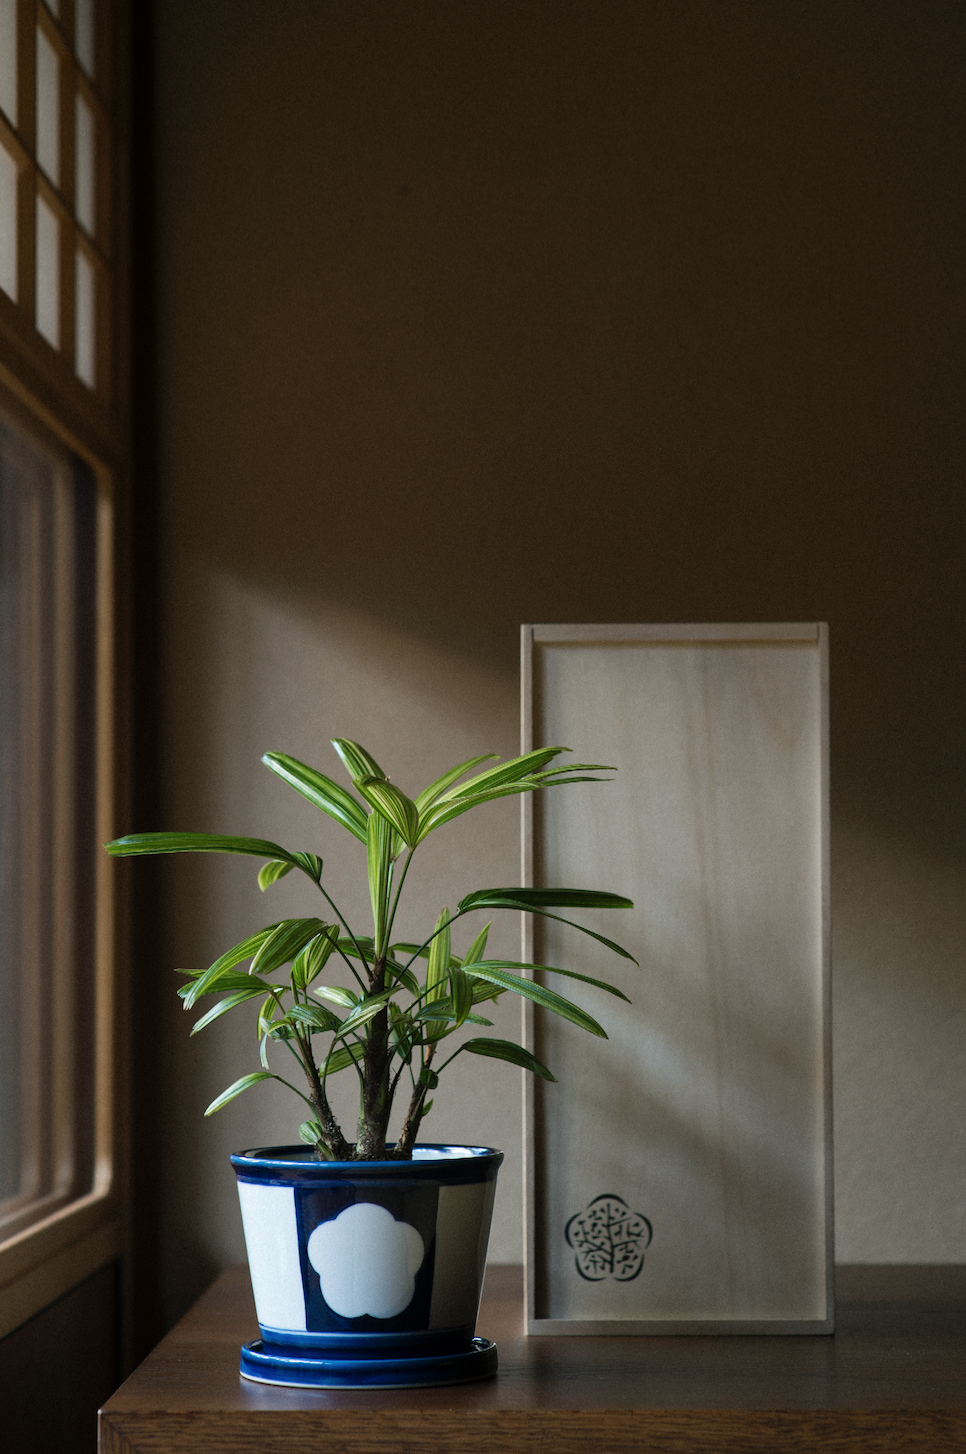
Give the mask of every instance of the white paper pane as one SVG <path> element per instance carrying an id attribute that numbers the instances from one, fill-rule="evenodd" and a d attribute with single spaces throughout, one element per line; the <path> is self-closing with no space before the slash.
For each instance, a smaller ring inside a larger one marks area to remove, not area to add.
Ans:
<path id="1" fill-rule="evenodd" d="M 16 0 L 0 0 L 0 106 L 12 123 L 17 124 L 17 75 L 16 71 L 17 51 Z"/>
<path id="2" fill-rule="evenodd" d="M 93 0 L 75 0 L 75 55 L 89 76 L 94 77 L 94 12 Z"/>
<path id="3" fill-rule="evenodd" d="M 43 32 L 38 27 L 37 36 L 37 160 L 52 182 L 59 185 L 59 61 L 56 53 Z"/>
<path id="4" fill-rule="evenodd" d="M 17 294 L 17 190 L 18 168 L 12 156 L 0 145 L 0 287 L 15 301 Z"/>
<path id="5" fill-rule="evenodd" d="M 57 216 L 39 196 L 37 202 L 36 271 L 36 328 L 56 349 L 60 342 L 59 236 L 59 225 Z"/>
<path id="6" fill-rule="evenodd" d="M 59 0 L 45 0 L 48 9 L 55 18 L 59 18 L 60 12 Z"/>
<path id="7" fill-rule="evenodd" d="M 75 370 L 79 378 L 92 389 L 95 385 L 95 274 L 93 266 L 85 254 L 78 248 L 75 265 Z"/>
<path id="8" fill-rule="evenodd" d="M 84 98 L 79 93 L 76 98 L 75 117 L 75 211 L 77 219 L 92 237 L 95 230 L 95 134 L 93 113 Z"/>

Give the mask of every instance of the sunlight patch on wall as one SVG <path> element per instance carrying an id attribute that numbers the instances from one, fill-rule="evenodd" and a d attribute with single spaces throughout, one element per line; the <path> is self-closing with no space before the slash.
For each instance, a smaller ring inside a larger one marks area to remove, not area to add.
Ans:
<path id="1" fill-rule="evenodd" d="M 329 739 L 342 735 L 362 742 L 407 793 L 416 793 L 445 768 L 483 751 L 514 757 L 519 751 L 518 682 L 330 603 L 309 601 L 302 611 L 183 557 L 167 605 L 168 656 L 164 688 L 167 707 L 164 823 L 131 826 L 251 834 L 319 853 L 325 862 L 325 882 L 342 910 L 369 926 L 364 847 L 279 781 L 259 760 L 264 750 L 283 750 L 349 785 Z M 171 1193 L 166 1212 L 165 1241 L 172 1250 L 189 1247 L 210 1266 L 245 1257 L 228 1153 L 253 1145 L 292 1143 L 304 1114 L 294 1097 L 276 1085 L 258 1086 L 206 1121 L 202 1109 L 226 1084 L 258 1065 L 253 1019 L 239 1012 L 189 1041 L 191 1019 L 178 1009 L 173 973 L 163 1006 L 167 1155 Z M 293 875 L 261 894 L 253 861 L 192 855 L 167 865 L 171 912 L 164 928 L 163 965 L 201 966 L 258 927 L 284 916 L 322 912 L 309 886 Z M 425 1127 L 425 1139 L 493 1144 L 506 1152 L 490 1247 L 493 1261 L 520 1261 L 520 1075 L 465 1055 L 454 1063 Z M 519 806 L 508 798 L 448 825 L 421 847 L 407 881 L 408 911 L 398 925 L 400 938 L 411 938 L 472 888 L 519 882 Z M 519 958 L 518 916 L 506 913 L 492 928 L 493 951 Z M 353 1135 L 357 1096 L 348 1071 L 332 1098 Z M 494 1034 L 519 1039 L 517 1002 L 494 1008 Z M 457 951 L 466 948 L 477 926 L 453 942 Z"/>

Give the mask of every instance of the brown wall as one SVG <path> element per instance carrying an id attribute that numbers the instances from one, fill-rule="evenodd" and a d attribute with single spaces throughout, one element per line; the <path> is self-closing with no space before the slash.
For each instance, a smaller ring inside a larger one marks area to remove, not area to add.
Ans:
<path id="1" fill-rule="evenodd" d="M 157 6 L 160 475 L 164 498 L 166 822 L 154 825 L 258 833 L 342 853 L 340 842 L 257 764 L 261 750 L 284 749 L 332 771 L 331 736 L 357 736 L 410 789 L 462 755 L 516 750 L 520 621 L 829 620 L 832 650 L 838 1239 L 844 1261 L 965 1261 L 966 990 L 964 986 L 963 653 L 963 7 L 954 3 L 646 3 L 642 0 L 339 0 L 166 0 Z M 213 1122 L 199 1121 L 204 1099 L 248 1066 L 249 1026 L 188 1043 L 166 967 L 199 962 L 300 900 L 283 884 L 262 904 L 244 866 L 179 866 L 170 880 L 159 1009 L 168 1306 L 178 1308 L 222 1258 L 242 1255 L 226 1149 L 291 1136 L 284 1103 L 258 1091 Z M 517 1082 L 481 1062 L 429 1134 L 502 1142 L 511 1154 L 493 1249 L 503 1261 L 519 1256 Z M 517 810 L 510 804 L 451 834 L 417 885 L 415 907 L 426 917 L 471 886 L 516 879 Z"/>

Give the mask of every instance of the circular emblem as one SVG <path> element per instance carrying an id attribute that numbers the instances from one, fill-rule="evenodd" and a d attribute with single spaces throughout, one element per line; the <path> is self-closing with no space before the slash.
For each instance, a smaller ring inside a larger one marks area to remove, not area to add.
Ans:
<path id="1" fill-rule="evenodd" d="M 576 1270 L 584 1280 L 597 1282 L 610 1278 L 620 1282 L 627 1282 L 637 1277 L 643 1265 L 645 1250 L 651 1242 L 653 1231 L 650 1221 L 642 1214 L 632 1211 L 624 1199 L 615 1194 L 603 1194 L 594 1198 L 584 1211 L 576 1214 L 566 1223 L 565 1233 L 567 1242 L 575 1251 Z"/>

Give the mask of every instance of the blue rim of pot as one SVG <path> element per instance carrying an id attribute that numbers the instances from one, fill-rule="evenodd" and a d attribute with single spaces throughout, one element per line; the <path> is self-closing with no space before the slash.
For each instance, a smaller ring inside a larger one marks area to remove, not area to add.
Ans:
<path id="1" fill-rule="evenodd" d="M 334 1175 L 340 1180 L 355 1179 L 366 1181 L 384 1178 L 434 1181 L 441 1178 L 451 1183 L 484 1181 L 494 1179 L 504 1159 L 503 1151 L 488 1147 L 442 1143 L 419 1143 L 414 1147 L 412 1160 L 356 1161 L 326 1161 L 317 1159 L 311 1147 L 303 1145 L 256 1147 L 231 1155 L 230 1160 L 239 1178 L 263 1181 L 278 1177 L 288 1183 L 295 1181 L 323 1181 Z"/>

